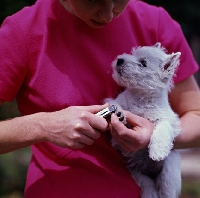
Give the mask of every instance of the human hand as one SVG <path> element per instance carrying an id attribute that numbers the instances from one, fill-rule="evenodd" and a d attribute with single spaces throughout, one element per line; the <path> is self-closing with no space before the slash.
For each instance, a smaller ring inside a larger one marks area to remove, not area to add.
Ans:
<path id="1" fill-rule="evenodd" d="M 131 125 L 131 128 L 127 128 L 124 124 L 119 121 L 118 117 L 114 114 L 112 114 L 110 124 L 111 133 L 113 138 L 127 151 L 136 151 L 140 149 L 148 147 L 150 140 L 151 135 L 154 129 L 154 125 L 148 120 L 133 114 L 127 111 L 123 111 L 126 117 L 126 121 Z"/>
<path id="2" fill-rule="evenodd" d="M 65 147 L 75 149 L 83 148 L 86 145 L 92 145 L 96 138 L 97 140 L 100 136 L 101 131 L 105 131 L 108 127 L 108 123 L 105 119 L 94 114 L 108 106 L 107 104 L 105 105 L 83 106 L 74 106 L 58 111 L 50 113 L 45 113 L 43 120 L 42 127 L 42 131 L 45 137 L 45 140 L 54 144 L 61 147 Z"/>

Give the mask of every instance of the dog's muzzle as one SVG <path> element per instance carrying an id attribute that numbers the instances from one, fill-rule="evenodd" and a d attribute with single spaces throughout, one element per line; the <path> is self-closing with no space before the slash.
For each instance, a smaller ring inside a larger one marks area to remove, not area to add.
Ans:
<path id="1" fill-rule="evenodd" d="M 121 66 L 124 62 L 124 59 L 119 58 L 117 61 L 117 66 Z"/>
<path id="2" fill-rule="evenodd" d="M 117 71 L 120 76 L 122 75 L 123 67 L 124 59 L 119 58 L 117 61 L 116 68 Z"/>

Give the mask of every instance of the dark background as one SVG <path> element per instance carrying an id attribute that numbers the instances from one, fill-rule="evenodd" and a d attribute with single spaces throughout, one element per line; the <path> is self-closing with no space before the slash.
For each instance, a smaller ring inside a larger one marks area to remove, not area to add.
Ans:
<path id="1" fill-rule="evenodd" d="M 175 0 L 171 1 L 167 0 L 145 0 L 149 3 L 155 5 L 164 7 L 170 14 L 175 20 L 179 22 L 190 46 L 193 52 L 194 56 L 198 63 L 200 63 L 200 0 Z M 3 155 L 0 156 L 0 198 L 23 198 L 23 193 L 24 185 L 26 176 L 27 166 L 30 160 L 30 152 L 29 148 L 21 149 L 20 150 Z M 22 7 L 32 5 L 36 0 L 0 0 L 0 25 L 5 17 L 10 15 L 16 12 L 22 8 Z M 187 178 L 183 178 L 183 183 L 182 198 L 196 198 L 200 197 L 200 179 Z M 17 110 L 16 103 L 15 102 L 11 103 L 6 103 L 0 107 L 0 120 L 11 118 L 20 115 Z M 197 73 L 196 76 L 197 81 L 200 82 L 199 77 L 199 73 Z"/>

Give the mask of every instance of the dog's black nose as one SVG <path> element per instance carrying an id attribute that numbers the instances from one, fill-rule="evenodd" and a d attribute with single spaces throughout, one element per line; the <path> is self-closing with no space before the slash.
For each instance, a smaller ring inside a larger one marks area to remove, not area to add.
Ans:
<path id="1" fill-rule="evenodd" d="M 119 66 L 123 64 L 124 63 L 124 59 L 119 58 L 117 61 L 117 66 Z"/>

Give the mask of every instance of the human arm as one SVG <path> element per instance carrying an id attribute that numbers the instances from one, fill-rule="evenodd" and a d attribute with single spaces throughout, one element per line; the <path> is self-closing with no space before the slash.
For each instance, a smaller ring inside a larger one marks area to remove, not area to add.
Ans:
<path id="1" fill-rule="evenodd" d="M 191 76 L 181 82 L 177 83 L 172 91 L 169 96 L 170 103 L 173 109 L 180 117 L 181 124 L 182 130 L 180 135 L 176 138 L 174 148 L 184 148 L 199 147 L 200 145 L 200 94 L 198 86 L 193 76 Z M 118 121 L 115 115 L 112 116 L 111 123 L 111 132 L 113 136 L 126 150 L 130 150 L 134 151 L 143 148 L 147 147 L 149 143 L 150 137 L 153 131 L 153 126 L 148 120 L 139 117 L 128 112 L 125 112 L 125 114 L 129 123 L 135 127 L 132 129 L 127 129 L 123 124 Z"/>
<path id="2" fill-rule="evenodd" d="M 105 119 L 93 114 L 99 111 L 106 107 L 108 105 L 93 105 L 95 106 L 90 106 L 70 107 L 59 111 L 47 113 L 43 112 L 25 116 L 19 117 L 13 119 L 0 122 L 0 154 L 6 153 L 14 150 L 29 146 L 36 143 L 41 142 L 50 142 L 58 146 L 76 149 L 84 147 L 85 145 L 89 145 L 93 144 L 94 140 L 100 137 L 100 131 L 105 131 L 107 128 L 107 122 Z M 4 103 L 1 100 L 0 103 Z"/>
<path id="3" fill-rule="evenodd" d="M 169 97 L 171 105 L 173 109 L 180 117 L 182 130 L 180 135 L 176 138 L 175 143 L 175 148 L 184 148 L 199 147 L 200 145 L 200 93 L 199 88 L 193 76 L 190 76 L 190 77 L 183 81 L 177 84 L 170 94 Z"/>

